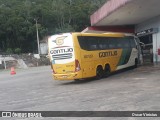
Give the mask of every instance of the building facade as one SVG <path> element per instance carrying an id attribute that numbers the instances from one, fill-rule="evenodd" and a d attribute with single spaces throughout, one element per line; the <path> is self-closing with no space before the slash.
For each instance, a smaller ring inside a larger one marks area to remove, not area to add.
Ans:
<path id="1" fill-rule="evenodd" d="M 160 6 L 160 0 L 111 0 L 107 0 L 105 4 L 94 13 L 90 16 L 91 25 L 92 26 L 87 28 L 82 32 L 100 32 L 98 31 L 104 32 L 108 31 L 117 32 L 123 32 L 132 33 L 136 35 L 139 37 L 142 48 L 144 60 L 147 63 L 153 63 L 160 62 Z"/>
<path id="2" fill-rule="evenodd" d="M 146 50 L 148 46 L 148 49 L 153 50 L 149 52 L 154 55 L 152 55 L 153 59 L 153 62 L 160 62 L 160 52 L 159 54 L 160 50 L 160 30 L 159 32 L 160 28 L 160 16 L 156 16 L 158 17 L 150 18 L 152 19 L 148 20 L 136 25 L 135 28 L 135 32 L 138 37 L 139 37 L 142 42 L 146 44 Z"/>

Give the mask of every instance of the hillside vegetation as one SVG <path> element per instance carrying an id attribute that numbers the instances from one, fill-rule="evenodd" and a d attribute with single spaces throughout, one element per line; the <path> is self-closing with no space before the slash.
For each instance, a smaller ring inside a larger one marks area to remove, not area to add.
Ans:
<path id="1" fill-rule="evenodd" d="M 87 27 L 88 26 L 90 26 L 90 20 L 89 18 L 91 14 L 103 4 L 107 0 L 0 0 L 0 51 L 2 52 L 13 53 L 26 53 L 30 52 L 32 53 L 36 52 L 37 48 L 36 35 L 36 21 L 37 19 L 40 40 L 41 40 L 47 36 L 50 35 L 58 33 L 66 32 L 81 31 Z"/>

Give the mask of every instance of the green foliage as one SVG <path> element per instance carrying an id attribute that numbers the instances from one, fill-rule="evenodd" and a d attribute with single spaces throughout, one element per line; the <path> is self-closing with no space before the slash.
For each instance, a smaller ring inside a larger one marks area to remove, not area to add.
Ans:
<path id="1" fill-rule="evenodd" d="M 12 54 L 13 52 L 14 51 L 10 48 L 7 48 L 6 53 L 8 54 Z"/>
<path id="2" fill-rule="evenodd" d="M 4 52 L 8 47 L 7 51 L 14 50 L 17 48 L 21 48 L 21 52 L 31 52 L 31 53 L 37 50 L 36 33 L 36 23 L 35 19 L 37 19 L 39 35 L 40 39 L 41 40 L 47 36 L 49 35 L 53 35 L 53 34 L 66 32 L 81 31 L 87 27 L 88 26 L 90 26 L 90 22 L 89 18 L 92 13 L 105 2 L 107 1 L 105 0 L 0 0 L 0 47 Z"/>
<path id="3" fill-rule="evenodd" d="M 63 26 L 63 30 L 62 28 L 56 28 L 55 30 L 55 34 L 61 33 L 74 32 L 75 31 L 73 27 L 70 25 L 66 24 Z"/>
<path id="4" fill-rule="evenodd" d="M 17 54 L 20 54 L 21 53 L 21 49 L 19 48 L 17 48 L 13 51 Z"/>

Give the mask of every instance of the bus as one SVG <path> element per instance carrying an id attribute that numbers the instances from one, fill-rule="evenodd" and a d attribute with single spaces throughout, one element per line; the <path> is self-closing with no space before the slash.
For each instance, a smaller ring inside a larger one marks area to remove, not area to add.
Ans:
<path id="1" fill-rule="evenodd" d="M 140 47 L 138 42 L 138 38 L 137 38 L 133 35 L 122 33 L 105 33 L 101 34 L 93 33 L 80 33 L 77 32 L 73 33 L 66 33 L 54 35 L 50 36 L 48 39 L 49 54 L 51 65 L 53 72 L 53 79 L 56 80 L 79 80 L 87 78 L 96 77 L 96 79 L 100 79 L 104 76 L 108 75 L 112 72 L 132 66 L 137 67 L 137 66 L 139 62 L 142 58 L 140 52 Z"/>

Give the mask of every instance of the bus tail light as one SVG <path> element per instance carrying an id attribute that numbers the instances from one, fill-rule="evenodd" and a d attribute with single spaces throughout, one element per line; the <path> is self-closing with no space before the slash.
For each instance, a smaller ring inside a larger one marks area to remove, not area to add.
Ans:
<path id="1" fill-rule="evenodd" d="M 75 60 L 75 72 L 77 72 L 81 70 L 80 65 L 78 60 Z"/>

